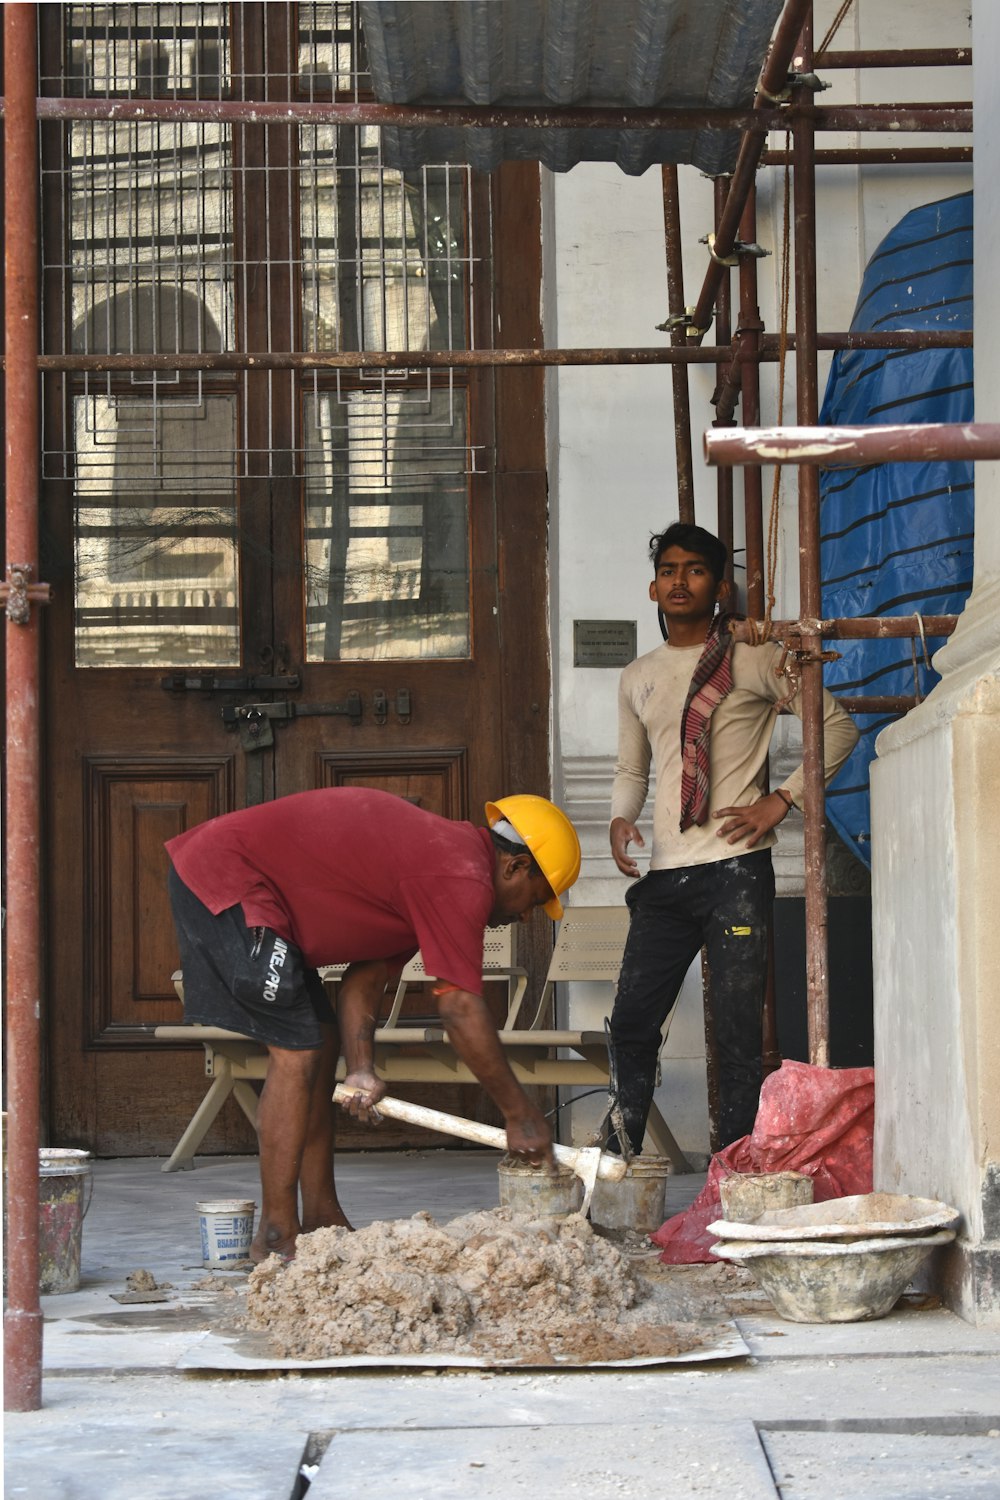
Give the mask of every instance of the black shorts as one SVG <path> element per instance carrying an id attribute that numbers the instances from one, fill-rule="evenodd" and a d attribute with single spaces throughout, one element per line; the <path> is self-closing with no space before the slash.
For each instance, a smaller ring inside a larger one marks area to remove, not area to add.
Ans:
<path id="1" fill-rule="evenodd" d="M 168 887 L 180 949 L 186 1020 L 240 1032 L 266 1044 L 290 1050 L 306 1050 L 320 1047 L 325 1039 L 324 1028 L 335 1023 L 335 1016 L 318 971 L 305 965 L 299 949 L 267 928 L 248 928 L 239 903 L 215 915 L 188 889 L 171 865 L 168 877 Z"/>

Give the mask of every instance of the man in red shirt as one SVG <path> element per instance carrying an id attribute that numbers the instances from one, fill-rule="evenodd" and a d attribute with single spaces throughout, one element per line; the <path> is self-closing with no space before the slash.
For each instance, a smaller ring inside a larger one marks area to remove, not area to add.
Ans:
<path id="1" fill-rule="evenodd" d="M 551 1130 L 513 1075 L 481 991 L 484 928 L 525 919 L 539 905 L 556 921 L 563 915 L 559 897 L 576 881 L 580 866 L 580 841 L 565 814 L 544 798 L 518 794 L 486 805 L 489 830 L 439 817 L 388 793 L 362 788 L 332 788 L 300 793 L 210 820 L 168 841 L 169 887 L 180 949 L 187 1020 L 237 1030 L 266 1044 L 270 1061 L 258 1112 L 262 1206 L 250 1257 L 258 1262 L 271 1253 L 292 1257 L 297 1234 L 328 1225 L 347 1225 L 334 1182 L 334 1081 L 342 1046 L 349 1086 L 360 1091 L 348 1107 L 357 1118 L 370 1119 L 386 1088 L 373 1069 L 373 1037 L 386 984 L 420 948 L 427 972 L 436 976 L 439 1014 L 458 1055 L 473 1071 L 505 1116 L 509 1150 L 535 1165 L 551 1159 Z M 317 971 L 326 964 L 347 964 L 334 1014 Z"/>

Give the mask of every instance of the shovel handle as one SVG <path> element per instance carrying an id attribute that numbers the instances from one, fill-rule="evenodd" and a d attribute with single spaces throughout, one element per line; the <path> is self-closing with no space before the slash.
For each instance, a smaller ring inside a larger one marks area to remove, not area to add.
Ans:
<path id="1" fill-rule="evenodd" d="M 507 1149 L 506 1132 L 501 1128 L 487 1125 L 423 1106 L 385 1096 L 376 1106 L 381 1115 L 432 1130 L 466 1139 L 478 1144 L 503 1151 Z M 590 1158 L 578 1149 L 555 1144 L 551 1147 L 555 1161 L 577 1172 Z M 597 1176 L 607 1180 L 622 1180 L 628 1166 L 622 1158 L 601 1153 Z M 334 1102 L 346 1104 L 358 1091 L 337 1083 L 333 1095 Z"/>

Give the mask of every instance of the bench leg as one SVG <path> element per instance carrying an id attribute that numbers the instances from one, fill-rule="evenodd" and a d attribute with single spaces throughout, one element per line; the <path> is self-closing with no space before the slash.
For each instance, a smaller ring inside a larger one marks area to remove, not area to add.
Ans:
<path id="1" fill-rule="evenodd" d="M 666 1156 L 670 1161 L 675 1172 L 689 1174 L 693 1169 L 682 1151 L 659 1109 L 654 1102 L 651 1106 L 647 1122 L 647 1130 L 659 1155 Z"/>
<path id="2" fill-rule="evenodd" d="M 234 1096 L 252 1127 L 256 1130 L 257 1124 L 257 1113 L 259 1098 L 251 1083 L 245 1080 L 235 1080 L 233 1084 L 233 1092 Z"/>
<path id="3" fill-rule="evenodd" d="M 234 1090 L 240 1090 L 241 1083 L 234 1081 L 229 1064 L 220 1060 L 222 1067 L 192 1117 L 168 1160 L 160 1170 L 164 1172 L 193 1169 L 193 1157 L 225 1101 Z M 252 1090 L 248 1084 L 242 1084 L 244 1088 Z"/>

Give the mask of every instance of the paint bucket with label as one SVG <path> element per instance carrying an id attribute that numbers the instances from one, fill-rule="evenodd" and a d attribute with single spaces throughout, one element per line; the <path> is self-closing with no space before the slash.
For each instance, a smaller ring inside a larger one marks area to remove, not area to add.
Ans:
<path id="1" fill-rule="evenodd" d="M 233 1269 L 235 1265 L 248 1260 L 253 1233 L 256 1203 L 252 1200 L 226 1200 L 197 1201 L 196 1208 L 199 1214 L 203 1265 L 209 1269 Z"/>
<path id="2" fill-rule="evenodd" d="M 666 1187 L 671 1165 L 669 1158 L 658 1156 L 638 1156 L 628 1166 L 624 1177 L 619 1181 L 600 1179 L 596 1183 L 590 1210 L 590 1219 L 595 1228 L 618 1231 L 629 1230 L 648 1235 L 664 1223 Z"/>
<path id="3" fill-rule="evenodd" d="M 533 1218 L 552 1216 L 563 1216 L 579 1211 L 583 1199 L 583 1183 L 577 1175 L 561 1167 L 554 1173 L 505 1157 L 498 1165 L 500 1203 L 517 1214 Z"/>
<path id="4" fill-rule="evenodd" d="M 83 1219 L 89 1207 L 92 1191 L 92 1175 L 89 1152 L 85 1150 L 44 1148 L 39 1151 L 39 1289 L 42 1294 L 56 1294 L 75 1291 L 79 1289 Z"/>

